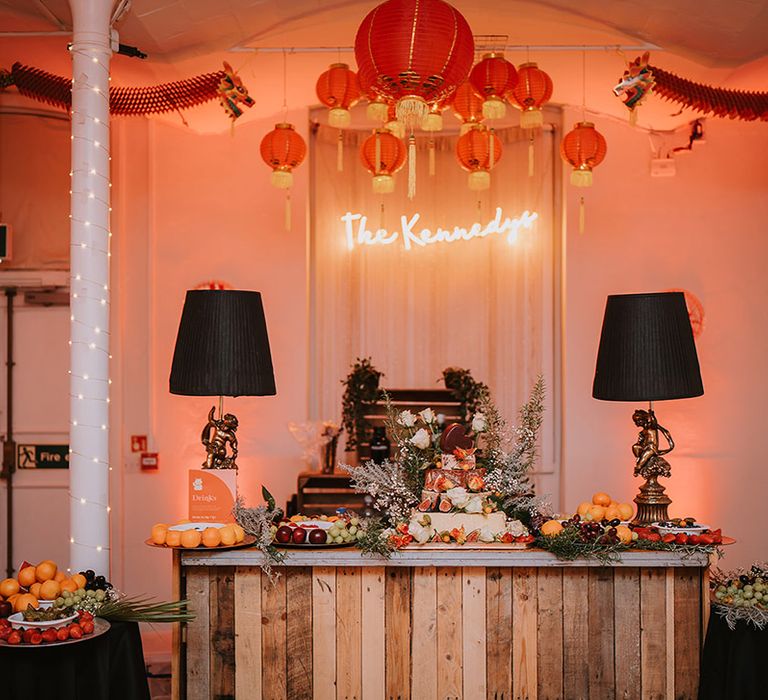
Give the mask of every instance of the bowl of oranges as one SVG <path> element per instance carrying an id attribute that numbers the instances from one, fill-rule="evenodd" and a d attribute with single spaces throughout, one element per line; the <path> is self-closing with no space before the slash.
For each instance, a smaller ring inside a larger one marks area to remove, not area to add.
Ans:
<path id="1" fill-rule="evenodd" d="M 150 538 L 146 540 L 146 544 L 155 547 L 177 549 L 225 549 L 249 546 L 257 540 L 254 536 L 246 534 L 242 527 L 236 523 L 218 523 L 182 521 L 175 524 L 156 523 L 152 528 Z"/>
<path id="2" fill-rule="evenodd" d="M 86 586 L 86 578 L 81 574 L 70 575 L 63 571 L 53 560 L 45 560 L 36 565 L 26 562 L 22 564 L 16 577 L 5 578 L 0 583 L 0 617 L 8 617 L 16 613 L 22 613 L 29 608 L 38 609 L 51 607 L 56 599 L 60 597 L 63 591 L 73 592 Z"/>

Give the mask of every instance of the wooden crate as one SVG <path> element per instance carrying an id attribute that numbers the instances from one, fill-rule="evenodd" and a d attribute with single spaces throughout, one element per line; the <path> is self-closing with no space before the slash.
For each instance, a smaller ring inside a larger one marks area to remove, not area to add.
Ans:
<path id="1" fill-rule="evenodd" d="M 368 566 L 280 567 L 280 576 L 273 582 L 256 566 L 184 566 L 183 587 L 198 618 L 186 628 L 186 643 L 181 648 L 182 681 L 178 693 L 190 699 L 287 700 L 459 700 L 694 699 L 697 692 L 706 568 L 562 566 L 530 567 Z"/>

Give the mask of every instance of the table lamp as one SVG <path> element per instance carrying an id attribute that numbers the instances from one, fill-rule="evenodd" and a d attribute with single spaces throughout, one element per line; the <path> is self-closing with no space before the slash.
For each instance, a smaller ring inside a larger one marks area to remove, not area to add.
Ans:
<path id="1" fill-rule="evenodd" d="M 664 456 L 675 448 L 670 432 L 657 423 L 652 402 L 700 396 L 704 393 L 693 335 L 683 292 L 608 295 L 597 358 L 593 389 L 593 398 L 611 401 L 649 401 L 648 410 L 638 409 L 633 413 L 633 421 L 640 430 L 637 442 L 632 447 L 636 462 L 634 475 L 646 479 L 634 501 L 638 505 L 634 523 L 643 524 L 668 520 L 668 507 L 671 502 L 657 478 L 670 476 L 670 465 Z M 666 445 L 660 443 L 660 433 Z"/>
<path id="2" fill-rule="evenodd" d="M 169 381 L 171 394 L 194 396 L 219 396 L 219 416 L 215 419 L 215 406 L 211 408 L 201 439 L 207 454 L 203 467 L 209 469 L 236 469 L 238 419 L 232 413 L 223 413 L 223 397 L 276 395 L 276 389 L 265 317 L 260 292 L 233 290 L 189 290 L 186 295 L 176 342 Z"/>

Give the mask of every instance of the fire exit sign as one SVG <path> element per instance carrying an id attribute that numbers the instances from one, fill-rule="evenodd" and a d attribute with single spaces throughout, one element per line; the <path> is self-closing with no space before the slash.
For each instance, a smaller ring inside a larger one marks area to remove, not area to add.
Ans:
<path id="1" fill-rule="evenodd" d="M 17 467 L 20 469 L 40 469 L 44 468 L 49 469 L 54 468 L 67 469 L 69 466 L 69 445 L 63 444 L 50 444 L 46 445 L 24 444 L 17 445 Z"/>

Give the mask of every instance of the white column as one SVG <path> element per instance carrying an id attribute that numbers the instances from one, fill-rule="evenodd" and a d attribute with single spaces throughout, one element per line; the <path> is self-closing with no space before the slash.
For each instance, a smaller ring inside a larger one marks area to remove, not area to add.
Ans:
<path id="1" fill-rule="evenodd" d="M 110 185 L 109 124 L 110 16 L 112 0 L 70 0 L 73 18 L 73 43 L 71 49 L 73 65 L 72 100 L 71 228 L 71 261 L 70 420 L 70 566 L 74 572 L 90 568 L 108 577 L 109 571 L 109 312 Z"/>

